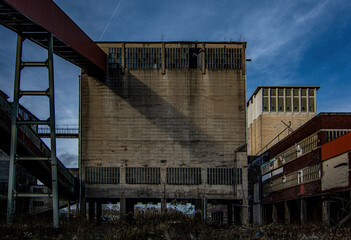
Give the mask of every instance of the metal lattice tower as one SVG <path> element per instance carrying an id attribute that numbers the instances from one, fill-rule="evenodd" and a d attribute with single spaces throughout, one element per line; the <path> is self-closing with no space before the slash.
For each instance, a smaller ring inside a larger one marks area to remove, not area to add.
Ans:
<path id="1" fill-rule="evenodd" d="M 11 224 L 13 220 L 15 207 L 14 207 L 16 198 L 21 197 L 48 197 L 52 198 L 53 204 L 53 225 L 55 228 L 59 228 L 59 208 L 58 185 L 57 169 L 56 146 L 55 119 L 54 87 L 53 47 L 53 36 L 51 33 L 48 38 L 48 44 L 47 48 L 48 52 L 48 59 L 44 62 L 26 62 L 22 61 L 22 52 L 23 42 L 25 39 L 25 35 L 18 34 L 17 39 L 16 61 L 13 103 L 11 138 L 10 161 L 9 171 L 8 194 L 7 217 L 7 223 Z M 41 161 L 45 160 L 51 162 L 52 194 L 42 194 L 20 193 L 16 191 L 16 162 L 19 160 L 37 160 Z M 17 130 L 20 125 L 33 125 L 31 124 L 42 125 L 50 125 L 51 154 L 51 158 L 35 157 L 20 157 L 16 154 L 17 148 Z M 47 96 L 49 99 L 50 117 L 46 120 L 32 121 L 24 120 L 20 120 L 18 117 L 19 101 L 22 96 Z M 24 91 L 20 89 L 21 70 L 26 67 L 46 67 L 48 70 L 48 80 L 49 86 L 47 90 L 43 91 Z"/>

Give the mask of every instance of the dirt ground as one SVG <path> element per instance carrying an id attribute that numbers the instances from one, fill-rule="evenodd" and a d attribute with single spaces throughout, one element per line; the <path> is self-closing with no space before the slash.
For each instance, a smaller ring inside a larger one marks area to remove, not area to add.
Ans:
<path id="1" fill-rule="evenodd" d="M 188 239 L 192 240 L 199 239 L 213 240 L 218 239 L 290 239 L 313 240 L 326 239 L 330 240 L 351 239 L 351 227 L 347 225 L 338 228 L 312 224 L 304 225 L 274 225 L 274 224 L 259 226 L 215 226 L 202 224 L 200 221 L 188 216 L 180 214 L 166 215 L 141 215 L 121 220 L 116 220 L 104 222 L 98 224 L 89 222 L 83 218 L 67 219 L 60 219 L 60 229 L 53 229 L 51 223 L 51 219 L 37 219 L 27 220 L 15 223 L 10 227 L 3 223 L 0 226 L 0 239 L 71 239 L 75 240 L 82 239 L 121 239 L 125 240 L 130 239 L 140 239 L 144 240 L 162 239 L 166 240 L 181 239 Z"/>

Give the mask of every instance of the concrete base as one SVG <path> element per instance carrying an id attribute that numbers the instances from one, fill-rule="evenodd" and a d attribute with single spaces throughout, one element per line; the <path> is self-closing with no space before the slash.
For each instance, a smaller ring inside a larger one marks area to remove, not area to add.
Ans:
<path id="1" fill-rule="evenodd" d="M 132 199 L 122 198 L 120 200 L 120 217 L 123 218 L 127 215 L 134 215 L 134 201 Z"/>

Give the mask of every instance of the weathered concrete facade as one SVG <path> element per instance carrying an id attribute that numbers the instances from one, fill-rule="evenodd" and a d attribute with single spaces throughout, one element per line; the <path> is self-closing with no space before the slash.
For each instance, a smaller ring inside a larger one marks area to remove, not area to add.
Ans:
<path id="1" fill-rule="evenodd" d="M 107 80 L 100 81 L 82 73 L 80 88 L 81 99 L 80 110 L 81 147 L 80 152 L 81 179 L 85 190 L 84 197 L 90 199 L 194 199 L 242 200 L 246 198 L 247 180 L 246 171 L 247 159 L 245 150 L 234 152 L 246 143 L 246 108 L 245 43 L 131 43 L 99 43 L 99 45 L 110 56 Z"/>
<path id="2" fill-rule="evenodd" d="M 316 93 L 319 87 L 285 86 L 259 86 L 252 95 L 247 103 L 248 111 L 248 155 L 259 155 L 268 149 L 315 116 L 317 111 L 316 98 Z"/>

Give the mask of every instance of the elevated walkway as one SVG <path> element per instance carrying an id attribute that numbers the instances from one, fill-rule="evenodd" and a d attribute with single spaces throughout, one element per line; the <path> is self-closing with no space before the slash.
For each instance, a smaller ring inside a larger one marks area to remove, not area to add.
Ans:
<path id="1" fill-rule="evenodd" d="M 4 113 L 4 133 L 6 133 L 5 144 L 11 139 L 9 179 L 7 215 L 7 222 L 12 223 L 14 208 L 13 200 L 17 197 L 33 197 L 33 194 L 18 194 L 14 184 L 16 176 L 15 166 L 18 162 L 46 185 L 52 186 L 53 198 L 53 223 L 55 228 L 59 228 L 58 205 L 58 195 L 75 196 L 77 184 L 74 178 L 56 157 L 56 138 L 54 92 L 54 75 L 53 54 L 58 55 L 83 69 L 90 75 L 103 80 L 106 73 L 106 54 L 51 0 L 0 0 L 0 24 L 17 33 L 17 45 L 13 105 L 13 112 L 10 119 Z M 47 96 L 49 100 L 50 117 L 46 120 L 37 120 L 32 121 L 17 119 L 19 100 L 23 96 Z M 48 71 L 49 86 L 48 90 L 23 91 L 20 87 L 21 70 L 25 67 L 46 67 Z M 44 62 L 22 62 L 22 45 L 25 38 L 48 50 L 48 59 Z M 51 152 L 33 131 L 34 125 L 49 125 L 51 130 Z M 12 127 L 9 135 L 8 127 Z"/>
<path id="2" fill-rule="evenodd" d="M 36 133 L 35 129 L 26 125 L 21 125 L 18 130 L 18 137 L 17 150 L 18 156 L 17 160 L 19 164 L 48 187 L 51 187 L 51 166 L 48 160 L 50 157 L 50 150 Z M 76 201 L 79 188 L 78 185 L 78 179 L 72 175 L 66 167 L 58 160 L 58 188 L 60 197 Z M 12 105 L 1 96 L 0 97 L 0 145 L 5 153 L 10 154 L 11 124 Z M 42 157 L 44 160 L 31 160 L 31 157 Z"/>
<path id="3" fill-rule="evenodd" d="M 60 127 L 56 127 L 55 131 L 56 133 L 56 137 L 59 138 L 78 138 L 79 136 L 79 130 L 77 127 L 59 126 Z M 50 138 L 50 128 L 43 127 L 39 127 L 37 130 L 37 133 L 39 137 L 44 138 Z"/>

